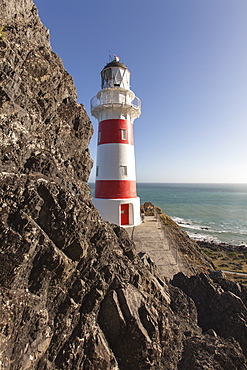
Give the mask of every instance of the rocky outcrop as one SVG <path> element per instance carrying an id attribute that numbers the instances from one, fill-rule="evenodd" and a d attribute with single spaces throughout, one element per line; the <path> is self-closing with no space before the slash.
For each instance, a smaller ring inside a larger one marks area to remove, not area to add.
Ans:
<path id="1" fill-rule="evenodd" d="M 246 252 L 246 247 L 243 243 L 243 245 L 232 245 L 231 243 L 219 242 L 221 243 L 216 243 L 212 241 L 208 242 L 208 241 L 203 240 L 201 241 L 197 241 L 197 244 L 203 249 L 205 249 L 215 251 L 219 251 L 234 252 L 232 251 L 239 252 Z"/>
<path id="2" fill-rule="evenodd" d="M 224 359 L 239 369 L 247 368 L 241 349 L 236 341 L 220 338 L 214 340 L 201 333 L 201 328 L 197 324 L 197 309 L 192 299 L 178 288 L 167 284 L 157 276 L 151 260 L 137 254 L 133 244 L 124 230 L 103 221 L 91 201 L 90 191 L 87 181 L 92 165 L 88 145 L 92 132 L 92 126 L 83 106 L 78 104 L 72 79 L 65 70 L 60 59 L 51 50 L 47 31 L 38 18 L 36 7 L 31 0 L 2 0 L 0 7 L 1 23 L 6 34 L 6 39 L 0 39 L 1 66 L 0 105 L 1 124 L 0 129 L 0 171 L 0 267 L 0 367 L 5 370 L 52 369 L 176 369 L 180 363 L 183 369 L 198 369 L 212 349 L 228 347 Z M 194 350 L 204 347 L 203 355 L 197 358 L 191 356 L 190 345 Z M 241 360 L 241 366 L 236 358 L 237 354 Z"/>
<path id="3" fill-rule="evenodd" d="M 220 336 L 224 338 L 234 337 L 239 342 L 245 355 L 247 355 L 247 318 L 246 297 L 247 289 L 237 283 L 232 282 L 224 278 L 222 274 L 216 272 L 208 275 L 202 273 L 196 276 L 188 277 L 181 273 L 175 275 L 172 281 L 173 285 L 182 289 L 185 294 L 192 298 L 197 308 L 199 325 L 203 330 L 205 332 L 212 329 Z"/>
<path id="4" fill-rule="evenodd" d="M 38 18 L 36 8 L 31 0 L 24 0 L 20 1 L 10 0 L 1 2 L 0 9 L 1 23 L 4 27 L 6 40 L 0 39 L 1 53 L 1 85 L 0 89 L 1 107 L 1 129 L 0 134 L 1 171 L 20 173 L 40 173 L 70 187 L 82 186 L 87 181 L 92 165 L 92 161 L 87 147 L 92 134 L 92 125 L 83 107 L 76 102 L 76 93 L 71 76 L 66 72 L 60 59 L 52 51 L 49 44 L 49 34 Z"/>
<path id="5" fill-rule="evenodd" d="M 241 350 L 239 345 L 233 338 L 229 338 L 224 340 L 211 331 L 210 335 L 206 334 L 205 338 L 197 337 L 190 338 L 185 341 L 185 346 L 182 360 L 179 364 L 178 369 L 181 370 L 206 369 L 233 370 L 238 369 L 246 369 L 246 361 L 245 357 L 241 354 Z M 207 338 L 207 341 L 204 339 Z"/>
<path id="6" fill-rule="evenodd" d="M 54 182 L 46 179 L 40 175 L 17 175 L 4 173 L 1 178 L 1 196 L 2 200 L 1 219 L 1 259 L 2 273 L 0 278 L 1 294 L 1 344 L 2 362 L 6 369 L 61 369 L 66 368 L 112 369 L 116 368 L 129 369 L 172 368 L 178 363 L 182 350 L 183 337 L 201 333 L 196 323 L 197 315 L 193 302 L 177 289 L 173 288 L 169 290 L 168 286 L 146 268 L 139 258 L 126 232 L 118 227 L 114 227 L 102 221 L 90 202 L 79 194 L 75 196 Z"/>

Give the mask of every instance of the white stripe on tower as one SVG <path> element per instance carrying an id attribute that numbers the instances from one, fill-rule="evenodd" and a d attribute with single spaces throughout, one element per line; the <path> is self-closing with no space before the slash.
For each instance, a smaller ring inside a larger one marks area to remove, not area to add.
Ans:
<path id="1" fill-rule="evenodd" d="M 98 175 L 96 181 L 105 180 L 128 181 L 136 181 L 135 169 L 134 156 L 134 147 L 129 145 L 127 147 L 123 144 L 116 144 L 105 144 L 98 147 L 97 155 Z"/>

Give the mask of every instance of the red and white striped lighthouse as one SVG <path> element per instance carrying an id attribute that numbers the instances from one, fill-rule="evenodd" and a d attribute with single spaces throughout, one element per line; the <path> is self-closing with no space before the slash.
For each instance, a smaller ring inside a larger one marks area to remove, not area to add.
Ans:
<path id="1" fill-rule="evenodd" d="M 134 148 L 133 125 L 135 118 L 139 117 L 140 113 L 140 101 L 130 89 L 130 73 L 126 66 L 120 62 L 118 57 L 114 56 L 114 60 L 107 64 L 101 72 L 101 89 L 91 101 L 91 113 L 98 121 L 98 142 L 97 151 L 96 174 L 94 204 L 104 220 L 126 227 L 134 226 L 140 223 L 140 199 L 137 195 L 136 190 L 136 184 L 135 161 Z"/>

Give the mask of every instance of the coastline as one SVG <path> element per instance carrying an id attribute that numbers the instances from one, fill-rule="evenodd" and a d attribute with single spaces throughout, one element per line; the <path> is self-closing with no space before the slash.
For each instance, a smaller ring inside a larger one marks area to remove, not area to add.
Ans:
<path id="1" fill-rule="evenodd" d="M 223 243 L 229 244 L 231 246 L 245 245 L 247 248 L 247 227 L 246 223 L 247 215 L 246 211 L 247 207 L 247 184 L 189 184 L 137 183 L 137 192 L 142 204 L 149 201 L 161 208 L 163 212 L 170 216 L 193 240 L 211 242 L 217 245 Z"/>
<path id="2" fill-rule="evenodd" d="M 230 243 L 220 242 L 218 243 L 213 241 L 199 240 L 195 240 L 196 242 L 201 248 L 205 249 L 209 249 L 215 251 L 215 250 L 220 251 L 224 251 L 228 252 L 232 251 L 241 252 L 247 252 L 247 247 L 245 244 L 237 245 L 233 245 Z"/>

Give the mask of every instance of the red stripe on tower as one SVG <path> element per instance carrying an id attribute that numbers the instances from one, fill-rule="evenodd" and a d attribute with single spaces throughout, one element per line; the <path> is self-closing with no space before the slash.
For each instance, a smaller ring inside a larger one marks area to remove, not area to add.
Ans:
<path id="1" fill-rule="evenodd" d="M 127 144 L 134 145 L 133 130 L 133 123 L 129 121 L 121 119 L 108 119 L 110 120 L 106 120 L 99 122 L 98 135 L 98 145 L 110 143 L 122 143 Z"/>
<path id="2" fill-rule="evenodd" d="M 125 199 L 127 194 L 127 198 L 135 198 L 136 196 L 136 182 L 134 181 L 126 181 L 106 180 L 100 180 L 95 182 L 95 197 L 97 198 L 108 199 Z"/>

